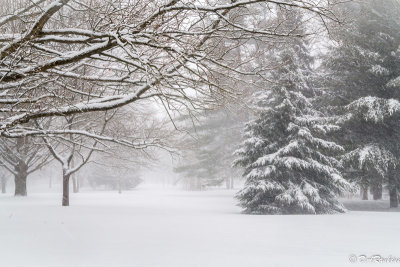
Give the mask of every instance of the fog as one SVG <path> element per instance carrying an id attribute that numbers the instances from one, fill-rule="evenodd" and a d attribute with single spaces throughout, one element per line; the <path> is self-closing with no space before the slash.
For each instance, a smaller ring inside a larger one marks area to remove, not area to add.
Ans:
<path id="1" fill-rule="evenodd" d="M 199 266 L 293 266 L 306 267 L 399 264 L 398 238 L 400 213 L 400 0 L 337 1 L 333 0 L 206 0 L 0 0 L 0 266 L 20 267 Z"/>

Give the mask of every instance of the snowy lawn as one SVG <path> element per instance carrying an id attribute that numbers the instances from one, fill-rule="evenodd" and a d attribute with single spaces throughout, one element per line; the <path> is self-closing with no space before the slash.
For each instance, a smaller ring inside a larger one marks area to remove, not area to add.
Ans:
<path id="1" fill-rule="evenodd" d="M 119 195 L 114 192 L 86 192 L 72 195 L 70 208 L 60 207 L 60 194 L 50 193 L 32 194 L 26 198 L 15 198 L 9 194 L 0 196 L 0 266 L 10 267 L 19 266 L 27 267 L 64 266 L 72 267 L 85 266 L 107 267 L 122 266 L 258 266 L 335 266 L 381 266 L 382 264 L 349 263 L 350 254 L 380 255 L 384 257 L 400 257 L 399 237 L 400 233 L 400 212 L 386 212 L 387 203 L 373 203 L 378 211 L 351 211 L 347 214 L 314 216 L 268 216 L 242 215 L 233 198 L 234 191 L 189 192 L 174 190 L 163 191 L 145 186 L 141 186 L 136 190 Z M 365 210 L 365 203 L 347 202 L 352 208 Z M 398 266 L 399 264 L 382 263 L 386 266 Z"/>

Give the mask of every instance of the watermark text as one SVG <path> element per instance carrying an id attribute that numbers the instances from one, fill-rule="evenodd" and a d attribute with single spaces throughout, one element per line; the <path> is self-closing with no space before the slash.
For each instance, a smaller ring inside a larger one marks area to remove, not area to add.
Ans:
<path id="1" fill-rule="evenodd" d="M 352 255 L 349 255 L 349 261 L 352 263 L 400 263 L 400 257 L 393 256 L 391 255 L 387 256 L 383 256 L 378 254 L 372 255 L 366 255 L 362 254 L 358 255 L 354 254 L 350 254 Z"/>

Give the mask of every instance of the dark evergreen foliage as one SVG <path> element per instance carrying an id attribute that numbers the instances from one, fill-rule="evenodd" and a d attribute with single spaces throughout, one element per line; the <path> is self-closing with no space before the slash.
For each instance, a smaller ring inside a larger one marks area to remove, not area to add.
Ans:
<path id="1" fill-rule="evenodd" d="M 241 146 L 236 152 L 237 158 L 233 164 L 244 167 L 245 187 L 236 195 L 245 213 L 262 214 L 314 214 L 343 212 L 345 208 L 336 200 L 337 196 L 351 187 L 342 176 L 338 168 L 340 164 L 333 156 L 342 150 L 341 146 L 323 139 L 324 135 L 337 127 L 326 122 L 312 106 L 311 99 L 314 95 L 313 88 L 310 82 L 313 59 L 310 55 L 307 40 L 303 39 L 294 39 L 276 47 L 271 56 L 271 60 L 278 62 L 284 62 L 282 66 L 272 71 L 269 78 L 275 83 L 256 95 L 255 105 L 258 111 L 257 118 L 246 125 L 245 132 L 245 140 Z M 295 29 L 301 35 L 302 17 L 300 13 L 283 10 L 278 15 L 285 17 L 287 29 Z"/>
<path id="2" fill-rule="evenodd" d="M 347 152 L 342 159 L 346 169 L 346 176 L 350 179 L 359 183 L 364 188 L 370 185 L 376 199 L 383 182 L 389 183 L 389 187 L 394 190 L 398 185 L 398 160 L 400 156 L 400 146 L 398 141 L 400 137 L 400 107 L 399 103 L 400 97 L 400 30 L 400 5 L 398 1 L 390 0 L 384 2 L 375 0 L 370 0 L 346 6 L 346 10 L 354 20 L 348 27 L 339 31 L 335 36 L 338 44 L 331 48 L 323 62 L 324 74 L 320 79 L 326 90 L 327 102 L 332 107 L 330 115 L 338 116 L 338 121 L 341 125 L 341 130 L 337 132 L 337 139 Z"/>

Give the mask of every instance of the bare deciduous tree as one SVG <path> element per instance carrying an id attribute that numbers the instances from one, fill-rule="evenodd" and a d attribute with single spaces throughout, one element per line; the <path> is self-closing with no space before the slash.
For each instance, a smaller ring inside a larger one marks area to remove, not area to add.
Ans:
<path id="1" fill-rule="evenodd" d="M 308 13 L 309 21 L 314 17 L 323 22 L 327 20 L 338 20 L 330 10 L 331 1 L 285 0 L 239 0 L 223 1 L 161 0 L 157 1 L 125 0 L 98 0 L 92 1 L 70 0 L 45 0 L 21 1 L 4 11 L 0 20 L 0 110 L 3 115 L 0 119 L 0 134 L 7 137 L 16 137 L 24 134 L 22 125 L 31 120 L 45 117 L 62 116 L 113 109 L 149 98 L 161 101 L 167 109 L 182 107 L 194 108 L 208 106 L 211 101 L 232 94 L 232 85 L 246 76 L 259 75 L 261 70 L 253 65 L 250 57 L 243 63 L 226 56 L 237 48 L 250 45 L 252 40 L 267 42 L 293 37 L 301 37 L 293 31 L 281 28 L 279 22 L 259 24 L 250 23 L 261 17 L 274 17 L 276 8 L 288 8 L 301 9 Z M 225 83 L 221 84 L 216 77 L 224 77 Z M 44 134 L 32 130 L 29 134 Z M 63 134 L 66 132 L 53 132 L 53 134 Z"/>
<path id="2" fill-rule="evenodd" d="M 20 137 L 15 139 L 1 138 L 0 141 L 0 161 L 3 167 L 9 171 L 14 176 L 15 186 L 15 196 L 27 196 L 27 179 L 28 175 L 38 170 L 44 166 L 49 162 L 49 157 L 41 145 L 37 144 L 33 138 L 29 137 Z"/>
<path id="3" fill-rule="evenodd" d="M 60 118 L 55 118 L 49 123 L 42 124 L 40 120 L 36 120 L 36 127 L 38 132 L 42 132 L 41 137 L 50 154 L 61 164 L 63 177 L 63 191 L 62 206 L 69 206 L 69 186 L 71 178 L 75 174 L 85 165 L 89 162 L 95 152 L 102 153 L 111 158 L 121 159 L 122 152 L 133 151 L 137 151 L 136 155 L 129 153 L 133 156 L 138 156 L 139 151 L 143 151 L 144 155 L 148 155 L 150 149 L 154 147 L 168 149 L 169 145 L 166 141 L 170 135 L 171 135 L 161 121 L 152 119 L 150 114 L 132 114 L 132 111 L 118 109 L 113 111 L 99 112 L 89 114 L 77 114 Z M 125 119 L 126 123 L 121 123 L 122 119 Z M 25 133 L 30 133 L 27 128 Z M 76 182 L 74 186 L 76 192 Z"/>
<path id="4" fill-rule="evenodd" d="M 88 138 L 84 135 L 78 134 L 77 135 L 72 132 L 65 135 L 57 135 L 57 138 L 52 140 L 51 136 L 41 136 L 50 153 L 62 166 L 63 186 L 62 206 L 69 206 L 69 189 L 70 179 L 72 175 L 79 171 L 84 165 L 88 163 L 99 142 L 96 138 Z M 83 128 L 90 129 L 91 133 L 98 124 L 98 122 L 92 123 L 86 117 L 86 120 L 76 116 L 65 117 L 66 122 L 63 127 L 70 130 L 77 124 L 81 124 Z M 103 123 L 100 126 L 98 135 L 100 136 L 103 134 L 108 122 L 112 117 L 105 114 Z M 43 128 L 38 122 L 37 124 L 37 128 Z M 90 140 L 94 140 L 91 143 Z"/>

